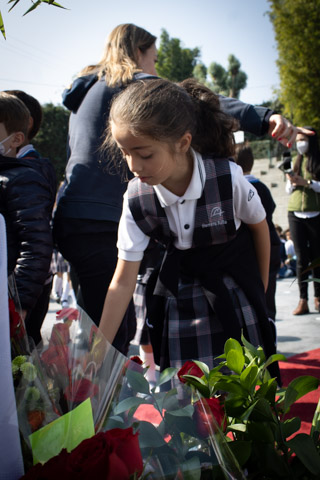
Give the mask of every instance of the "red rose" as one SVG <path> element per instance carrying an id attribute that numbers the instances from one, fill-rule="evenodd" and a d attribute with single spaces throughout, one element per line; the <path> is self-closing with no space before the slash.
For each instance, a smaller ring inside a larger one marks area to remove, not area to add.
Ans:
<path id="1" fill-rule="evenodd" d="M 51 459 L 43 465 L 38 464 L 30 469 L 28 472 L 21 480 L 57 480 L 59 477 L 64 480 L 86 480 L 90 479 L 99 480 L 129 480 L 131 476 L 136 472 L 141 475 L 143 468 L 143 464 L 138 441 L 138 435 L 133 433 L 132 427 L 124 430 L 118 429 L 114 429 L 107 432 L 101 432 L 90 438 L 82 441 L 69 455 L 65 449 L 61 451 L 59 455 Z"/>
<path id="2" fill-rule="evenodd" d="M 192 375 L 200 378 L 204 375 L 202 371 L 195 362 L 191 361 L 186 361 L 179 371 L 178 371 L 177 375 L 179 379 L 182 383 L 186 383 L 187 379 L 182 378 L 184 374 L 185 375 Z"/>
<path id="3" fill-rule="evenodd" d="M 53 326 L 49 342 L 50 345 L 66 345 L 69 343 L 70 339 L 70 323 L 66 322 L 68 323 L 57 323 Z"/>
<path id="4" fill-rule="evenodd" d="M 90 478 L 97 480 L 103 479 L 104 480 L 129 480 L 130 476 L 136 472 L 140 475 L 143 469 L 141 454 L 139 447 L 137 434 L 133 434 L 132 427 L 124 430 L 120 429 L 115 429 L 105 432 L 100 432 L 93 437 L 84 441 L 70 453 L 66 470 L 67 478 L 82 480 L 86 480 Z"/>
<path id="5" fill-rule="evenodd" d="M 65 376 L 69 376 L 70 370 L 68 365 L 69 359 L 69 351 L 68 346 L 64 345 L 55 345 L 51 344 L 41 355 L 41 358 L 45 365 L 51 369 L 54 369 L 54 372 Z"/>
<path id="6" fill-rule="evenodd" d="M 68 402 L 73 402 L 80 403 L 84 401 L 88 398 L 93 397 L 99 393 L 99 389 L 98 385 L 93 383 L 89 380 L 84 378 L 74 381 L 71 386 L 69 384 L 64 391 L 64 394 Z"/>
<path id="7" fill-rule="evenodd" d="M 25 330 L 24 323 L 19 313 L 16 311 L 14 302 L 10 297 L 9 299 L 9 309 L 10 331 L 10 338 L 16 337 L 17 338 L 23 338 L 26 333 Z"/>
<path id="8" fill-rule="evenodd" d="M 217 432 L 216 423 L 224 432 L 226 428 L 226 419 L 225 412 L 218 398 L 210 398 L 208 399 L 204 398 L 195 403 L 194 406 L 195 410 L 193 416 L 199 436 L 206 438 L 212 431 Z M 215 422 L 212 417 L 217 421 Z"/>
<path id="9" fill-rule="evenodd" d="M 113 451 L 125 464 L 127 468 L 130 476 L 136 472 L 141 475 L 143 468 L 143 464 L 140 450 L 138 437 L 138 433 L 133 433 L 132 427 L 125 429 L 116 428 L 106 432 Z M 113 477 L 110 475 L 108 479 L 118 478 L 117 476 Z"/>
<path id="10" fill-rule="evenodd" d="M 69 455 L 66 449 L 63 449 L 58 456 L 56 456 L 51 459 L 43 465 L 39 463 L 31 468 L 20 480 L 56 480 L 60 478 L 65 480 L 70 477 L 66 477 L 65 473 L 65 469 L 66 465 Z"/>

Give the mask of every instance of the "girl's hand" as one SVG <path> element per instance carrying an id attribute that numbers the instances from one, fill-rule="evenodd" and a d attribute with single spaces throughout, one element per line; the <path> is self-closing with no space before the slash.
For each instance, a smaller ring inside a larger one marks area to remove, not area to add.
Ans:
<path id="1" fill-rule="evenodd" d="M 289 148 L 291 148 L 295 140 L 298 133 L 302 133 L 306 135 L 314 135 L 313 131 L 306 129 L 302 127 L 297 127 L 291 124 L 291 122 L 281 115 L 277 114 L 272 114 L 269 120 L 269 128 L 268 132 L 270 136 L 271 136 L 277 140 L 283 145 Z"/>

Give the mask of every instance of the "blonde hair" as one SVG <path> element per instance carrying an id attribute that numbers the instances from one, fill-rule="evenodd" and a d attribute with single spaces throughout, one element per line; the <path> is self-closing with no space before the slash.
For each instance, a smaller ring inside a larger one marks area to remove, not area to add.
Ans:
<path id="1" fill-rule="evenodd" d="M 23 132 L 26 137 L 27 135 L 29 125 L 30 113 L 28 109 L 22 101 L 14 95 L 9 94 L 5 92 L 0 92 L 0 122 L 3 123 L 8 134 L 11 134 L 17 132 Z"/>
<path id="2" fill-rule="evenodd" d="M 114 86 L 127 83 L 132 80 L 134 74 L 141 71 L 137 65 L 137 50 L 139 49 L 144 54 L 155 42 L 157 38 L 147 31 L 133 24 L 122 24 L 113 29 L 109 36 L 105 46 L 103 55 L 100 61 L 95 65 L 90 65 L 84 68 L 78 75 L 81 76 L 95 73 L 100 80 L 104 75 L 107 85 Z"/>

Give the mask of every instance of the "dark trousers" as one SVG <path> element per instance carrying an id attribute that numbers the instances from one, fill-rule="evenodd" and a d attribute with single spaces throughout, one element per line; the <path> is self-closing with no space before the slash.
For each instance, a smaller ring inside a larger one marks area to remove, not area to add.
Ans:
<path id="1" fill-rule="evenodd" d="M 295 216 L 293 212 L 289 212 L 288 216 L 289 222 L 290 233 L 294 244 L 295 252 L 297 259 L 297 275 L 300 294 L 300 299 L 308 299 L 308 283 L 304 281 L 307 280 L 310 272 L 303 273 L 304 271 L 312 261 L 320 258 L 320 214 L 312 218 L 301 219 Z M 314 281 L 314 297 L 320 297 L 320 284 Z M 318 267 L 313 269 L 313 278 L 320 278 L 320 267 Z"/>
<path id="2" fill-rule="evenodd" d="M 271 245 L 270 264 L 269 268 L 269 272 L 268 287 L 266 293 L 266 303 L 267 307 L 268 317 L 274 320 L 276 319 L 276 303 L 275 298 L 276 290 L 277 274 L 279 270 L 280 266 L 280 245 Z"/>
<path id="3" fill-rule="evenodd" d="M 59 250 L 65 259 L 69 261 L 77 276 L 80 287 L 78 294 L 78 303 L 86 312 L 97 326 L 99 324 L 107 291 L 115 269 L 117 261 L 117 231 L 110 232 L 84 233 L 79 232 L 76 234 L 63 237 L 56 235 Z M 136 321 L 133 302 L 131 302 L 113 343 L 116 348 L 123 353 L 127 354 L 130 342 L 134 337 L 136 329 Z"/>
<path id="4" fill-rule="evenodd" d="M 28 336 L 32 338 L 36 346 L 41 340 L 41 335 L 40 330 L 47 313 L 49 305 L 50 299 L 50 295 L 52 287 L 52 280 L 44 286 L 42 292 L 37 301 L 34 307 L 28 314 L 25 320 L 25 323 Z"/>

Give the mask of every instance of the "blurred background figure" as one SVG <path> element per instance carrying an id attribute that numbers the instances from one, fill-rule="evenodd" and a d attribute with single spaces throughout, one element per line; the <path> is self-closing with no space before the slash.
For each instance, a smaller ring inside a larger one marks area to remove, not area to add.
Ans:
<path id="1" fill-rule="evenodd" d="M 275 322 L 276 316 L 276 305 L 275 300 L 277 275 L 280 267 L 280 247 L 281 243 L 272 220 L 272 216 L 276 206 L 270 191 L 267 186 L 251 173 L 254 163 L 254 159 L 252 149 L 248 146 L 239 146 L 236 151 L 235 159 L 237 164 L 241 166 L 245 177 L 256 189 L 260 197 L 263 206 L 266 212 L 266 219 L 269 227 L 271 250 L 270 254 L 269 277 L 268 287 L 266 293 L 266 300 L 268 316 L 271 319 Z"/>
<path id="2" fill-rule="evenodd" d="M 298 305 L 293 312 L 294 315 L 302 315 L 309 312 L 308 299 L 308 283 L 306 281 L 310 272 L 305 272 L 310 262 L 320 258 L 320 153 L 318 139 L 318 135 L 308 136 L 302 133 L 298 133 L 296 140 L 296 145 L 298 154 L 294 163 L 292 174 L 287 174 L 286 192 L 290 195 L 288 206 L 288 216 L 290 233 L 293 241 L 296 256 L 297 270 L 300 297 Z M 316 311 L 320 311 L 320 283 L 314 281 L 314 307 Z M 320 266 L 313 268 L 313 278 L 320 278 Z M 312 127 L 308 127 L 309 130 L 315 131 Z"/>

